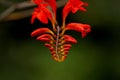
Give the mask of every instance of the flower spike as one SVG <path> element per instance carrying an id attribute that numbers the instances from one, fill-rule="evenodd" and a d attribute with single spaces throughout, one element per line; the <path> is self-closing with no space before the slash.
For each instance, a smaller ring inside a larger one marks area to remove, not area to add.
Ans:
<path id="1" fill-rule="evenodd" d="M 50 50 L 52 57 L 55 61 L 60 62 L 64 61 L 67 57 L 67 55 L 72 46 L 72 44 L 77 44 L 77 40 L 73 37 L 69 35 L 68 36 L 65 32 L 68 30 L 71 30 L 76 31 L 81 33 L 83 38 L 87 35 L 87 33 L 91 32 L 91 28 L 90 25 L 86 24 L 78 23 L 68 23 L 66 26 L 65 21 L 67 16 L 70 12 L 75 13 L 79 10 L 85 12 L 87 10 L 84 7 L 89 5 L 81 0 L 68 0 L 68 1 L 63 9 L 62 14 L 63 22 L 61 28 L 58 24 L 56 18 L 56 8 L 57 10 L 56 0 L 33 0 L 33 2 L 39 7 L 35 8 L 35 9 L 33 13 L 32 14 L 31 23 L 33 23 L 36 18 L 43 23 L 46 24 L 48 23 L 48 20 L 50 20 L 52 24 L 53 29 L 50 30 L 49 28 L 39 28 L 33 31 L 31 34 L 32 37 L 37 37 L 37 40 L 42 41 L 44 42 L 46 47 Z M 50 8 L 46 7 L 49 6 L 51 7 L 52 11 L 48 9 Z"/>

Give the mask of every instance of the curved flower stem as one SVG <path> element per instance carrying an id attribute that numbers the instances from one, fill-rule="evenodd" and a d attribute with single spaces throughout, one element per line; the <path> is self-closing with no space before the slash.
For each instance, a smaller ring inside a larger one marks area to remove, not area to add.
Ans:
<path id="1" fill-rule="evenodd" d="M 60 33 L 59 35 L 60 29 L 59 25 L 56 26 L 57 32 L 56 36 L 57 34 L 56 39 L 55 51 L 57 55 L 58 59 L 59 61 L 60 59 L 60 57 L 58 51 L 58 47 L 59 37 Z"/>
<path id="2" fill-rule="evenodd" d="M 64 29 L 66 24 L 66 15 L 63 20 L 61 29 Z"/>
<path id="3" fill-rule="evenodd" d="M 60 35 L 62 37 L 64 34 L 66 30 L 65 28 L 64 30 L 64 26 Z"/>
<path id="4" fill-rule="evenodd" d="M 52 23 L 53 32 L 54 31 L 56 31 L 55 27 L 56 27 L 54 23 Z"/>

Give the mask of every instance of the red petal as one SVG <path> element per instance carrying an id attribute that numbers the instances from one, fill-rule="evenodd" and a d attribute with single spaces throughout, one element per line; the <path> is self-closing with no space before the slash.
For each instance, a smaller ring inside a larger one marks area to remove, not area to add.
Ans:
<path id="1" fill-rule="evenodd" d="M 31 24 L 33 24 L 36 17 L 36 15 L 33 15 L 31 19 Z"/>
<path id="2" fill-rule="evenodd" d="M 40 39 L 36 39 L 44 42 L 50 42 L 50 39 L 46 38 L 38 38 Z"/>
<path id="3" fill-rule="evenodd" d="M 42 22 L 43 23 L 47 24 L 48 22 L 48 18 L 45 14 L 44 10 L 41 8 L 35 8 L 35 10 L 32 14 L 31 23 L 33 23 L 35 19 L 36 18 Z"/>
<path id="4" fill-rule="evenodd" d="M 52 51 L 51 53 L 52 55 L 56 54 L 55 51 Z"/>
<path id="5" fill-rule="evenodd" d="M 79 32 L 83 33 L 82 34 L 82 37 L 85 37 L 87 33 L 89 33 L 91 30 L 90 25 L 86 24 L 75 23 L 72 23 L 68 24 L 65 28 L 65 30 L 73 30 Z"/>
<path id="6" fill-rule="evenodd" d="M 45 2 L 48 3 L 51 7 L 55 15 L 56 15 L 56 11 L 57 5 L 56 4 L 56 0 L 33 0 L 34 3 L 40 6 L 40 5 L 44 3 L 41 2 Z"/>
<path id="7" fill-rule="evenodd" d="M 53 33 L 50 29 L 46 28 L 40 28 L 35 30 L 31 33 L 31 35 L 32 37 L 40 35 L 45 33 L 49 33 L 53 34 Z"/>
<path id="8" fill-rule="evenodd" d="M 53 46 L 50 44 L 46 43 L 45 45 L 46 47 L 51 48 Z"/>
<path id="9" fill-rule="evenodd" d="M 37 41 L 38 40 L 41 38 L 46 38 L 50 39 L 52 36 L 49 34 L 42 34 L 41 36 L 37 37 Z"/>
<path id="10" fill-rule="evenodd" d="M 63 48 L 64 47 L 65 48 L 69 47 L 70 49 L 72 47 L 71 44 L 64 44 Z"/>
<path id="11" fill-rule="evenodd" d="M 56 0 L 45 0 L 51 7 L 54 13 L 54 15 L 56 15 L 56 11 L 57 5 L 56 4 Z"/>
<path id="12" fill-rule="evenodd" d="M 65 42 L 72 43 L 76 44 L 77 42 L 77 40 L 76 39 L 69 35 L 64 35 Z"/>
<path id="13" fill-rule="evenodd" d="M 54 52 L 54 48 L 52 47 L 48 49 L 52 52 L 53 50 Z"/>
<path id="14" fill-rule="evenodd" d="M 33 11 L 32 16 L 31 23 L 33 23 L 34 19 L 37 18 L 43 23 L 47 24 L 48 23 L 48 19 L 50 19 L 52 22 L 53 20 L 51 11 L 47 8 L 46 9 L 47 4 L 39 4 L 38 8 L 35 8 L 34 13 Z"/>
<path id="15" fill-rule="evenodd" d="M 84 12 L 88 11 L 83 7 L 81 7 L 78 9 Z"/>
<path id="16" fill-rule="evenodd" d="M 71 4 L 72 3 L 68 2 L 63 9 L 62 14 L 63 19 L 66 18 L 66 17 L 71 10 Z"/>
<path id="17" fill-rule="evenodd" d="M 45 45 L 48 49 L 49 47 L 49 49 L 52 53 L 52 55 L 54 51 L 54 47 L 50 44 L 46 43 Z"/>
<path id="18" fill-rule="evenodd" d="M 41 12 L 37 14 L 37 18 L 43 23 L 47 24 L 48 23 L 48 19 L 44 12 L 42 10 Z"/>
<path id="19" fill-rule="evenodd" d="M 73 14 L 77 12 L 78 10 L 79 9 L 75 7 L 71 10 Z"/>
<path id="20" fill-rule="evenodd" d="M 64 54 L 68 54 L 69 51 L 64 51 Z"/>
<path id="21" fill-rule="evenodd" d="M 69 51 L 70 50 L 69 46 L 68 48 L 64 48 L 64 51 Z"/>
<path id="22" fill-rule="evenodd" d="M 46 8 L 44 8 L 43 11 L 44 11 L 44 15 L 48 17 L 47 18 L 51 20 L 52 22 L 53 20 L 52 14 L 50 10 Z"/>
<path id="23" fill-rule="evenodd" d="M 63 17 L 63 21 L 65 19 L 68 14 L 68 13 L 72 11 L 72 13 L 76 13 L 78 10 L 85 11 L 87 10 L 83 7 L 86 6 L 88 6 L 88 4 L 80 0 L 69 0 L 63 9 L 63 14 L 62 12 Z"/>

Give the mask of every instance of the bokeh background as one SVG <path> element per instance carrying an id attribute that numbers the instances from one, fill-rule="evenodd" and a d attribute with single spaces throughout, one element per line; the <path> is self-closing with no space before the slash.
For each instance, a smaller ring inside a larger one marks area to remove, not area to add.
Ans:
<path id="1" fill-rule="evenodd" d="M 89 3 L 89 5 L 87 8 L 88 11 L 84 13 L 85 12 L 78 12 L 74 15 L 70 13 L 68 17 L 67 18 L 67 23 L 72 22 L 77 22 L 90 24 L 92 28 L 92 32 L 88 34 L 86 38 L 81 38 L 81 34 L 73 31 L 68 31 L 67 34 L 69 34 L 73 36 L 78 40 L 78 44 L 73 45 L 73 46 L 70 51 L 67 58 L 64 62 L 60 63 L 56 62 L 55 61 L 51 59 L 50 51 L 46 48 L 42 42 L 35 40 L 35 38 L 30 37 L 30 34 L 33 30 L 43 26 L 47 27 L 51 27 L 52 26 L 41 24 L 37 19 L 34 24 L 30 23 L 31 16 L 21 19 L 17 20 L 7 21 L 0 22 L 0 80 L 120 80 L 120 26 L 120 0 L 83 0 Z M 63 7 L 59 7 L 57 11 L 58 11 L 58 15 L 57 17 L 60 24 L 61 24 L 61 12 Z M 0 7 L 0 13 L 1 13 L 9 6 L 2 5 Z M 7 0 L 17 3 L 21 2 L 26 0 Z"/>

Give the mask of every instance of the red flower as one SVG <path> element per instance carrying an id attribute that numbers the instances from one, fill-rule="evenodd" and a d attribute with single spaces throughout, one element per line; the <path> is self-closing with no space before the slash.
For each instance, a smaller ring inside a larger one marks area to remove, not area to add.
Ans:
<path id="1" fill-rule="evenodd" d="M 55 20 L 56 18 L 56 4 L 55 0 L 33 0 L 34 3 L 38 5 L 38 9 L 37 7 L 33 13 L 32 19 L 31 23 L 33 23 L 35 18 L 37 18 L 42 22 L 46 24 L 48 23 L 48 19 L 52 20 L 50 21 L 53 22 L 53 17 L 54 17 Z M 46 7 L 49 6 L 52 8 L 54 15 L 54 16 L 52 16 L 52 12 Z"/>
<path id="2" fill-rule="evenodd" d="M 39 28 L 33 31 L 31 34 L 32 37 L 36 37 L 37 35 L 37 40 L 45 42 L 45 46 L 50 50 L 52 57 L 52 58 L 58 62 L 61 62 L 65 60 L 69 51 L 72 46 L 71 44 L 76 44 L 77 42 L 77 40 L 73 37 L 69 35 L 67 35 L 66 36 L 65 31 L 69 30 L 73 30 L 81 33 L 83 38 L 84 37 L 91 31 L 91 29 L 90 25 L 86 24 L 76 23 L 70 23 L 66 25 L 65 24 L 65 20 L 69 12 L 76 13 L 78 10 L 85 11 L 87 10 L 83 7 L 88 5 L 88 4 L 83 2 L 80 0 L 69 0 L 68 2 L 63 9 L 62 16 L 63 14 L 63 25 L 60 27 L 57 22 L 56 19 L 56 0 L 33 0 L 34 3 L 38 5 L 38 8 L 36 8 L 32 15 L 31 23 L 33 23 L 35 19 L 36 18 L 41 21 L 41 22 L 47 24 L 48 22 L 48 18 L 51 21 L 53 29 L 52 27 L 51 31 L 49 28 Z M 50 6 L 52 10 L 52 11 L 48 8 L 46 7 Z"/>
<path id="3" fill-rule="evenodd" d="M 62 12 L 63 16 L 63 21 L 65 19 L 69 12 L 76 13 L 78 10 L 85 11 L 87 10 L 84 8 L 84 6 L 88 6 L 88 4 L 83 2 L 80 0 L 69 0 L 68 2 L 63 9 L 63 14 Z"/>
<path id="4" fill-rule="evenodd" d="M 56 18 L 56 8 L 57 10 L 56 0 L 43 0 L 46 2 L 50 5 L 54 13 L 54 17 Z"/>
<path id="5" fill-rule="evenodd" d="M 51 7 L 54 13 L 56 13 L 56 7 L 57 9 L 56 0 L 32 0 L 35 4 L 39 5 L 45 3 L 49 4 Z"/>
<path id="6" fill-rule="evenodd" d="M 73 30 L 79 32 L 83 33 L 82 34 L 82 37 L 85 37 L 87 33 L 89 33 L 91 30 L 90 25 L 86 24 L 76 23 L 70 23 L 65 27 L 65 31 L 68 30 Z"/>
<path id="7" fill-rule="evenodd" d="M 47 24 L 48 23 L 48 19 L 52 21 L 53 21 L 52 15 L 49 9 L 46 8 L 47 5 L 45 4 L 40 4 L 38 8 L 35 8 L 35 10 L 32 14 L 31 24 L 32 23 L 33 23 L 36 17 L 38 19 L 43 23 Z"/>

